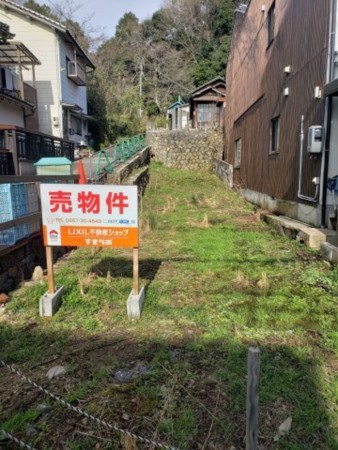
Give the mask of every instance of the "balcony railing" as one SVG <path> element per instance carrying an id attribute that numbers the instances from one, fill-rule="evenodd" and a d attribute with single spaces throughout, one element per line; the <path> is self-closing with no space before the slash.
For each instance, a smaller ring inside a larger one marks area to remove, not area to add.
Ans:
<path id="1" fill-rule="evenodd" d="M 0 89 L 0 93 L 2 93 L 9 97 L 10 97 L 16 100 L 28 102 L 29 103 L 35 107 L 37 106 L 37 92 L 35 88 L 30 85 L 26 83 L 23 83 L 23 95 L 20 90 L 12 88 L 10 89 L 5 87 L 1 87 Z"/>
<path id="2" fill-rule="evenodd" d="M 24 96 L 23 100 L 32 104 L 35 106 L 37 106 L 37 92 L 35 88 L 28 84 L 24 82 L 23 84 L 24 88 Z"/>
<path id="3" fill-rule="evenodd" d="M 74 158 L 74 143 L 52 136 L 41 133 L 31 133 L 19 127 L 7 125 L 0 125 L 0 133 L 4 135 L 11 135 L 14 142 L 16 153 L 18 160 L 24 160 L 32 162 L 36 162 L 43 157 L 66 157 L 73 162 Z M 3 148 L 8 148 L 15 149 L 8 142 L 3 142 Z"/>
<path id="4" fill-rule="evenodd" d="M 66 157 L 72 161 L 74 160 L 74 144 L 69 142 L 58 139 L 37 134 L 33 134 L 25 132 L 16 132 L 16 136 L 17 152 L 18 158 L 24 159 L 32 161 L 36 161 L 43 157 Z"/>

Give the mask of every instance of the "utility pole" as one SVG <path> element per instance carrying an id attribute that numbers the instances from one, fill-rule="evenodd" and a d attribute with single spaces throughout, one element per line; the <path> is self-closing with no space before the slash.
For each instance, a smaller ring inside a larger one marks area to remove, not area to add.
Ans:
<path id="1" fill-rule="evenodd" d="M 140 70 L 139 87 L 139 93 L 140 101 L 139 116 L 142 117 L 143 112 L 142 108 L 143 104 L 142 100 L 143 90 L 143 78 L 144 74 L 143 69 L 143 65 L 141 62 L 140 66 Z"/>

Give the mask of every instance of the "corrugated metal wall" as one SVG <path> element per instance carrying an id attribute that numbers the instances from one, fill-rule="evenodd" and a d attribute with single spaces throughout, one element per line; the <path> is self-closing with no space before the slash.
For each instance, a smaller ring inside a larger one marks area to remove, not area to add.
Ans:
<path id="1" fill-rule="evenodd" d="M 265 2 L 266 10 L 262 12 L 262 2 L 258 0 L 251 0 L 245 16 L 240 18 L 234 32 L 227 72 L 227 91 L 226 138 L 227 160 L 233 164 L 234 160 L 234 143 L 236 139 L 242 138 L 241 168 L 234 169 L 234 182 L 246 188 L 267 194 L 278 199 L 297 201 L 297 184 L 298 180 L 300 128 L 301 116 L 305 117 L 305 132 L 310 125 L 324 124 L 324 100 L 314 99 L 314 87 L 325 85 L 328 53 L 329 34 L 330 0 L 275 0 L 276 15 L 275 38 L 268 47 L 268 13 L 273 1 Z M 320 156 L 310 157 L 305 150 L 303 162 L 303 178 L 302 193 L 309 196 L 314 196 L 313 176 L 320 176 Z M 269 155 L 270 143 L 270 120 L 280 115 L 280 136 L 279 153 Z M 284 66 L 291 66 L 291 73 L 284 73 Z M 289 88 L 289 96 L 284 96 L 284 88 Z"/>

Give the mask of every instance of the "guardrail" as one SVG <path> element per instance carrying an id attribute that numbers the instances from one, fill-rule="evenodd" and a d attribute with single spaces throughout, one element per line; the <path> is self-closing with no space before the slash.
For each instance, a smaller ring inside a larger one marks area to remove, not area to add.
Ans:
<path id="1" fill-rule="evenodd" d="M 145 146 L 145 135 L 135 135 L 137 136 L 119 139 L 115 145 L 100 151 L 91 156 L 91 160 L 90 164 L 91 168 L 90 178 L 98 179 L 99 178 L 106 173 L 112 174 L 114 172 L 114 168 L 119 164 L 125 161 L 134 155 Z"/>

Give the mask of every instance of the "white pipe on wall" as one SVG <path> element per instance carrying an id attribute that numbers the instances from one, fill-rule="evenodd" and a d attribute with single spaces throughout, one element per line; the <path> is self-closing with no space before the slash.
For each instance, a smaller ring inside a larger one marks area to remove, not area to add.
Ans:
<path id="1" fill-rule="evenodd" d="M 317 203 L 317 199 L 319 190 L 319 185 L 316 185 L 315 197 L 309 197 L 302 194 L 301 193 L 302 180 L 303 166 L 304 141 L 304 115 L 302 115 L 301 117 L 301 121 L 300 142 L 300 150 L 299 165 L 298 186 L 298 190 L 297 197 L 300 199 L 305 200 L 311 202 Z"/>

